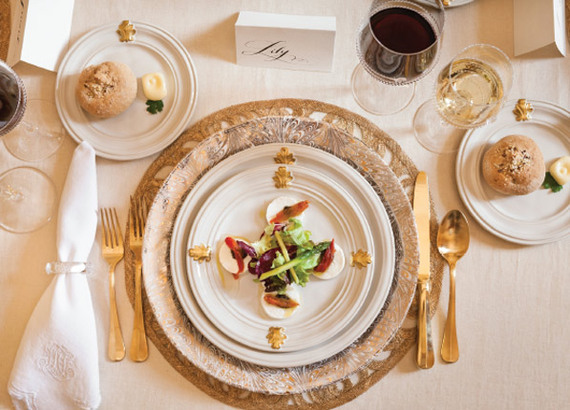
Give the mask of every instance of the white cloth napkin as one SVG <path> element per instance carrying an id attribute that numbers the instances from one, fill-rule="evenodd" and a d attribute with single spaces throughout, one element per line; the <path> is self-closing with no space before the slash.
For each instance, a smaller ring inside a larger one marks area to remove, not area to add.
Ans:
<path id="1" fill-rule="evenodd" d="M 95 318 L 86 273 L 62 273 L 56 274 L 35 308 L 25 330 L 15 361 L 8 385 L 8 390 L 16 409 L 87 409 L 98 408 L 100 401 L 98 354 Z M 86 262 L 93 243 L 97 227 L 97 190 L 94 149 L 84 141 L 75 150 L 61 197 L 58 216 L 57 247 L 59 262 Z"/>

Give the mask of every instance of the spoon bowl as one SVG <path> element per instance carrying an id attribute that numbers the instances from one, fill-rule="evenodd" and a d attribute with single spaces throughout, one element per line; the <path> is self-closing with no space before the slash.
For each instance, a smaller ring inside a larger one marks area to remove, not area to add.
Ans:
<path id="1" fill-rule="evenodd" d="M 456 328 L 455 303 L 455 278 L 456 274 L 455 267 L 458 260 L 465 255 L 469 247 L 470 238 L 468 222 L 462 212 L 458 210 L 452 210 L 445 215 L 439 227 L 437 238 L 437 246 L 440 253 L 449 264 L 450 276 L 450 284 L 448 312 L 441 349 L 441 356 L 444 361 L 452 363 L 457 361 L 459 357 L 459 353 Z"/>

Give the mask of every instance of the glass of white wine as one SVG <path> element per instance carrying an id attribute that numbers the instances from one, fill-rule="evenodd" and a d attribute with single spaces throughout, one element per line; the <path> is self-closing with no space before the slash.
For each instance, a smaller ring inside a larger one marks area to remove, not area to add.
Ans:
<path id="1" fill-rule="evenodd" d="M 437 80 L 434 100 L 428 100 L 419 107 L 414 117 L 413 126 L 416 138 L 420 144 L 430 151 L 436 153 L 448 153 L 456 151 L 463 135 L 465 130 L 482 126 L 493 120 L 503 105 L 512 84 L 513 74 L 512 64 L 506 54 L 496 47 L 485 44 L 476 44 L 468 47 L 461 51 L 440 73 Z"/>

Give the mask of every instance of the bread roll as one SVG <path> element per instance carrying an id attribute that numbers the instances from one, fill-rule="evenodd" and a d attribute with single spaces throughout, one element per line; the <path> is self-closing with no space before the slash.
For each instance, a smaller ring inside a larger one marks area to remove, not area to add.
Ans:
<path id="1" fill-rule="evenodd" d="M 89 66 L 81 72 L 76 89 L 76 95 L 81 106 L 84 110 L 96 117 L 105 118 L 113 117 L 125 111 L 132 103 L 136 97 L 137 89 L 137 81 L 135 76 L 131 70 L 126 64 L 115 62 L 104 62 L 98 65 Z"/>
<path id="2" fill-rule="evenodd" d="M 538 189 L 541 185 L 544 179 L 545 173 L 545 167 L 542 153 L 536 143 L 531 139 L 527 137 L 519 135 L 511 135 L 503 138 L 486 151 L 483 158 L 482 165 L 483 176 L 486 182 L 493 188 L 502 193 L 510 195 L 526 195 Z"/>

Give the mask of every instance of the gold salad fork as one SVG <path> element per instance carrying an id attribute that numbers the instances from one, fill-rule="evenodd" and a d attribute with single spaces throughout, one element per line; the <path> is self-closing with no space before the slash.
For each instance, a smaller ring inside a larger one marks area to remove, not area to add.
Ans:
<path id="1" fill-rule="evenodd" d="M 116 209 L 112 208 L 110 209 L 104 208 L 100 210 L 100 215 L 102 230 L 102 255 L 109 266 L 109 287 L 110 309 L 110 321 L 108 345 L 108 356 L 111 361 L 119 361 L 123 359 L 125 355 L 125 347 L 119 320 L 116 302 L 115 279 L 114 271 L 117 264 L 123 257 L 124 253 L 123 239 L 117 215 Z"/>
<path id="2" fill-rule="evenodd" d="M 142 300 L 142 247 L 146 218 L 146 214 L 142 200 L 134 200 L 131 196 L 131 205 L 129 215 L 129 244 L 135 258 L 135 299 L 133 331 L 130 349 L 130 357 L 133 361 L 140 362 L 145 361 L 148 357 L 148 348 L 144 322 Z"/>

